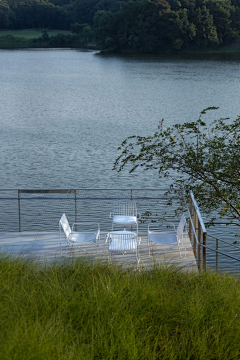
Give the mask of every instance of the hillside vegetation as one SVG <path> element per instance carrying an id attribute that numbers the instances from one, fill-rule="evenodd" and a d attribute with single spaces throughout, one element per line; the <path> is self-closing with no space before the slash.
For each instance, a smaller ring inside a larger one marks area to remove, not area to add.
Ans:
<path id="1" fill-rule="evenodd" d="M 117 52 L 155 53 L 217 49 L 223 46 L 229 46 L 239 38 L 240 32 L 240 0 L 137 0 L 133 1 L 125 0 L 31 0 L 0 0 L 0 29 L 32 29 L 36 28 L 47 29 L 71 30 L 73 34 L 61 41 L 63 46 L 75 44 L 77 46 L 95 42 L 100 49 Z M 44 45 L 49 45 L 49 39 L 45 34 Z"/>
<path id="2" fill-rule="evenodd" d="M 126 270 L 105 264 L 90 264 L 77 259 L 71 263 L 57 263 L 47 266 L 21 259 L 12 259 L 8 257 L 0 257 L 0 359 L 7 359 L 49 359 L 101 359 L 105 360 L 112 359 L 138 360 L 155 359 L 177 360 L 240 359 L 240 321 L 239 317 L 240 301 L 240 285 L 237 277 L 212 273 L 184 272 L 176 268 L 168 268 L 164 266 L 147 271 Z"/>

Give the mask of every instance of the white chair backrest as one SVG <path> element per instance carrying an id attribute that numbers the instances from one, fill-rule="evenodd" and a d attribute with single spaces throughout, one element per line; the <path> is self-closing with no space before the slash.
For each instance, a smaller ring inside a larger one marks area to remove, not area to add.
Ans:
<path id="1" fill-rule="evenodd" d="M 137 235 L 133 233 L 123 234 L 116 234 L 113 232 L 112 232 L 108 234 L 110 240 L 111 246 L 110 244 L 111 251 L 131 251 L 134 249 L 135 249 L 137 242 Z"/>
<path id="2" fill-rule="evenodd" d="M 129 233 L 125 234 L 123 233 L 121 234 L 117 234 L 113 232 L 109 233 L 109 238 L 113 241 L 128 241 L 134 239 L 138 238 L 137 237 L 137 235 L 133 233 Z"/>
<path id="3" fill-rule="evenodd" d="M 120 200 L 114 202 L 114 212 L 113 210 L 114 215 L 131 216 L 137 216 L 137 212 L 136 203 L 135 201 L 127 200 Z"/>
<path id="4" fill-rule="evenodd" d="M 183 231 L 186 224 L 186 220 L 184 214 L 181 217 L 181 219 L 177 229 L 177 238 L 179 241 L 182 237 Z"/>
<path id="5" fill-rule="evenodd" d="M 64 213 L 61 218 L 59 222 L 60 226 L 61 225 L 66 236 L 67 239 L 71 233 L 71 229 L 70 227 L 66 216 L 65 213 Z"/>

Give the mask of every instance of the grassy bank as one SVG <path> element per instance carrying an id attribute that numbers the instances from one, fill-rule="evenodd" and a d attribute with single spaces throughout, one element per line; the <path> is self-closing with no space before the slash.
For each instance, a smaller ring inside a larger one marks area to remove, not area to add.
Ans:
<path id="1" fill-rule="evenodd" d="M 62 48 L 67 47 L 82 47 L 95 48 L 94 44 L 90 44 L 89 47 L 82 43 L 81 38 L 74 34 L 70 31 L 58 30 L 47 30 L 47 33 L 40 29 L 25 29 L 21 30 L 0 30 L 0 49 L 7 49 L 30 48 L 51 48 L 58 47 Z"/>
<path id="2" fill-rule="evenodd" d="M 18 259 L 0 258 L 1 289 L 0 294 L 0 359 L 7 359 L 122 359 L 167 359 L 192 359 L 240 359 L 240 313 L 240 286 L 237 278 L 211 273 L 184 273 L 177 269 L 156 268 L 148 272 L 124 271 L 118 268 L 104 264 L 89 264 L 78 261 L 73 264 L 56 264 L 50 267 L 45 267 Z"/>
<path id="3" fill-rule="evenodd" d="M 43 33 L 42 34 L 42 29 L 24 29 L 20 30 L 0 30 L 0 37 L 11 36 L 18 38 L 23 38 L 27 40 L 31 40 L 35 38 L 39 38 L 42 37 Z M 49 36 L 55 36 L 58 34 L 62 34 L 67 35 L 71 34 L 71 31 L 59 30 L 47 30 Z"/>

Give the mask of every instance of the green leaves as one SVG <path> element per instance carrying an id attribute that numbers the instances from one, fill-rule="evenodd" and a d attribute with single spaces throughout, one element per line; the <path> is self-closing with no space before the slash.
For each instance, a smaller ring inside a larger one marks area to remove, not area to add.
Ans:
<path id="1" fill-rule="evenodd" d="M 210 125 L 206 125 L 206 122 L 202 120 L 202 115 L 206 115 L 208 111 L 219 109 L 216 107 L 210 107 L 201 111 L 198 121 L 192 122 L 187 122 L 183 124 L 176 124 L 169 128 L 164 129 L 162 125 L 158 127 L 158 131 L 149 137 L 133 136 L 128 137 L 122 144 L 120 149 L 121 153 L 119 157 L 115 161 L 113 169 L 121 172 L 127 164 L 132 166 L 129 173 L 134 172 L 137 167 L 141 166 L 145 170 L 157 170 L 157 176 L 162 177 L 167 177 L 172 179 L 172 185 L 173 189 L 179 188 L 179 185 L 188 190 L 193 190 L 201 210 L 207 214 L 217 211 L 219 217 L 228 217 L 228 223 L 235 221 L 240 225 L 239 195 L 240 181 L 240 117 L 230 123 L 229 118 L 215 120 Z M 211 214 L 212 218 L 211 223 L 214 224 L 214 219 L 215 215 Z"/>

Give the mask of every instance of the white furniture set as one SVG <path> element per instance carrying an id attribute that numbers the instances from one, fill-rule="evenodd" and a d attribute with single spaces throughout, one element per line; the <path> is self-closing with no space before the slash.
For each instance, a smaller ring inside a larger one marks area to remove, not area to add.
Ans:
<path id="1" fill-rule="evenodd" d="M 106 235 L 106 242 L 108 245 L 108 259 L 111 260 L 113 253 L 120 253 L 124 254 L 128 252 L 136 253 L 137 264 L 140 261 L 139 250 L 141 239 L 138 235 L 138 221 L 141 215 L 137 213 L 136 202 L 134 201 L 120 200 L 114 202 L 114 209 L 110 216 L 112 219 L 112 231 Z M 68 246 L 75 246 L 86 252 L 86 250 L 80 245 L 86 242 L 92 243 L 96 248 L 96 254 L 100 239 L 100 225 L 97 223 L 74 223 L 71 229 L 65 214 L 63 214 L 59 222 L 60 238 L 60 247 L 61 245 L 62 233 L 61 228 L 65 235 L 65 244 Z M 186 220 L 183 214 L 180 221 L 177 230 L 171 231 L 164 232 L 154 231 L 150 230 L 150 223 L 148 226 L 148 238 L 149 256 L 151 256 L 150 247 L 155 243 L 163 246 L 163 250 L 161 253 L 175 246 L 178 247 L 180 257 L 182 257 L 180 249 L 181 245 L 183 245 L 183 236 L 184 228 L 186 228 Z M 136 232 L 128 231 L 124 228 L 124 230 L 113 230 L 117 226 L 136 226 Z M 73 229 L 77 226 L 81 226 L 81 231 L 76 231 Z M 84 226 L 88 226 L 88 229 L 83 231 Z M 186 245 L 185 247 L 185 257 L 186 255 Z M 159 255 L 159 253 L 154 255 Z"/>

